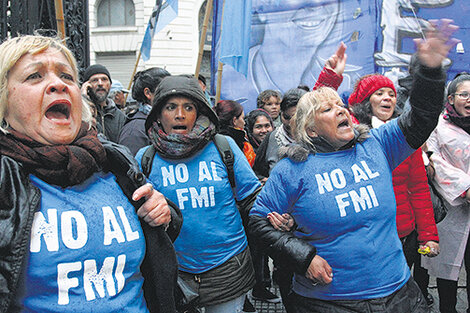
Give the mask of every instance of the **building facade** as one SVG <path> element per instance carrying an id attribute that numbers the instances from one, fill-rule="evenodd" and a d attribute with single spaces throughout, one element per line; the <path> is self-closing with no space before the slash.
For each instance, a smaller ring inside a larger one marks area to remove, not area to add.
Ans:
<path id="1" fill-rule="evenodd" d="M 156 0 L 89 0 L 90 50 L 90 64 L 100 63 L 106 66 L 114 79 L 118 79 L 124 86 L 128 85 L 137 60 L 146 28 Z M 153 38 L 152 50 L 150 59 L 146 62 L 140 59 L 137 67 L 137 71 L 156 66 L 164 68 L 173 74 L 194 73 L 198 56 L 200 32 L 203 20 L 206 0 L 178 0 L 178 16 Z M 210 72 L 210 62 L 206 59 L 210 57 L 210 29 L 205 47 L 205 58 L 201 72 L 207 76 Z"/>

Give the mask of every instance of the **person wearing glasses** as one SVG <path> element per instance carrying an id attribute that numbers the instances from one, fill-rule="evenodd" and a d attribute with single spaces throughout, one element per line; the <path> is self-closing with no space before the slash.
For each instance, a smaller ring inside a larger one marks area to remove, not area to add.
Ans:
<path id="1" fill-rule="evenodd" d="M 433 162 L 435 171 L 434 180 L 434 185 L 443 198 L 448 209 L 446 217 L 437 225 L 440 241 L 441 254 L 432 259 L 423 258 L 424 267 L 428 269 L 430 275 L 437 277 L 437 284 L 439 296 L 439 311 L 444 313 L 457 312 L 455 308 L 457 300 L 457 284 L 461 268 L 464 262 L 467 275 L 467 298 L 470 298 L 470 249 L 469 245 L 470 211 L 470 84 L 470 75 L 466 73 L 457 77 L 449 84 L 447 101 L 444 114 L 440 117 L 438 125 L 427 141 L 428 149 L 432 154 L 430 158 Z"/>

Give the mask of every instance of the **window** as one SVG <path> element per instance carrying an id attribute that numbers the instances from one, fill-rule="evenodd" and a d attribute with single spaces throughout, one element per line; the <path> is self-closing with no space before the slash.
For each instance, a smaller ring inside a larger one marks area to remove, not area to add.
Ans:
<path id="1" fill-rule="evenodd" d="M 132 0 L 102 0 L 99 4 L 97 12 L 97 17 L 98 27 L 109 26 L 135 26 L 135 9 L 134 4 Z"/>

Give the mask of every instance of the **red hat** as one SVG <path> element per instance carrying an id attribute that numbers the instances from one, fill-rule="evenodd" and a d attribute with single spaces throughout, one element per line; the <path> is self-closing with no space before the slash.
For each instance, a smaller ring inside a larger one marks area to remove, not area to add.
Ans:
<path id="1" fill-rule="evenodd" d="M 366 99 L 367 99 L 376 91 L 382 88 L 387 87 L 391 88 L 396 94 L 396 90 L 394 85 L 392 81 L 388 78 L 382 75 L 378 74 L 368 75 L 364 76 L 357 81 L 355 85 L 354 89 L 348 100 L 349 104 L 351 107 L 358 103 L 362 103 Z"/>

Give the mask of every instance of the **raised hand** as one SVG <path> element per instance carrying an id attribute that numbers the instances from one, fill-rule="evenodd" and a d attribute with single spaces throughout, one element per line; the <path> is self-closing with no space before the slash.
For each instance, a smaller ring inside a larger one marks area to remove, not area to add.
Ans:
<path id="1" fill-rule="evenodd" d="M 451 36 L 458 30 L 458 26 L 452 24 L 454 20 L 446 19 L 437 20 L 430 21 L 431 27 L 426 32 L 426 39 L 414 39 L 415 45 L 416 43 L 418 57 L 421 63 L 426 66 L 432 68 L 440 67 L 443 61 L 447 56 L 449 52 L 459 41 Z"/>
<path id="2" fill-rule="evenodd" d="M 345 53 L 347 47 L 342 41 L 334 54 L 327 60 L 324 67 L 334 71 L 337 75 L 341 76 L 343 74 L 346 64 L 347 56 Z"/>

